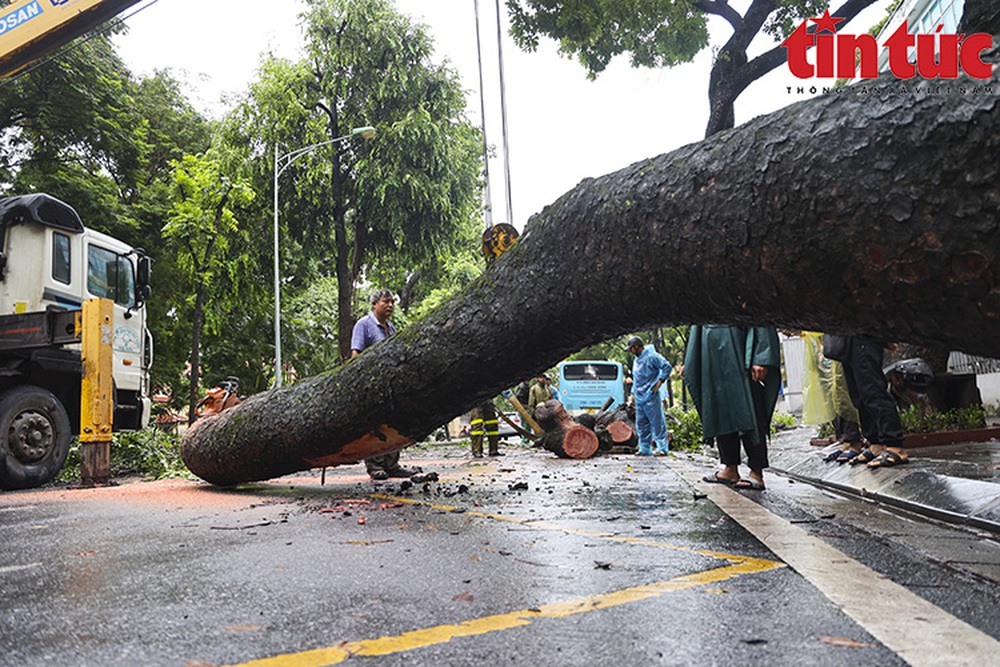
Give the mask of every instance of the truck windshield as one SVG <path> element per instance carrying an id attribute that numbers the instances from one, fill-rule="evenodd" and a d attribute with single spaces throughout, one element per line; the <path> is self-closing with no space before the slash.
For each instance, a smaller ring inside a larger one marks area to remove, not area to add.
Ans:
<path id="1" fill-rule="evenodd" d="M 89 293 L 98 298 L 108 298 L 129 309 L 134 305 L 135 285 L 133 267 L 129 260 L 114 252 L 91 244 L 88 248 L 88 271 L 87 286 Z"/>

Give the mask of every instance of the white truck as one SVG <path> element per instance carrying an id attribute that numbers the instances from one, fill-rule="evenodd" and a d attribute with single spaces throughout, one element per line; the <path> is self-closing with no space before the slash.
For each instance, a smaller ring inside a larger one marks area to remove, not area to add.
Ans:
<path id="1" fill-rule="evenodd" d="M 113 343 L 114 431 L 142 429 L 149 423 L 150 405 L 149 369 L 152 362 L 152 339 L 146 325 L 146 311 L 142 306 L 149 296 L 150 259 L 144 252 L 107 235 L 85 228 L 74 208 L 44 193 L 0 199 L 0 489 L 17 489 L 38 486 L 54 478 L 64 464 L 73 435 L 79 434 L 82 366 L 76 316 L 86 299 L 107 298 L 114 302 Z"/>

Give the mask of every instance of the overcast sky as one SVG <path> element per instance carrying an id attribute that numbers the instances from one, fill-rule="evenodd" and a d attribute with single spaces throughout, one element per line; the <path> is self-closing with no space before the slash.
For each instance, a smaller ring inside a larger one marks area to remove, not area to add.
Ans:
<path id="1" fill-rule="evenodd" d="M 522 53 L 506 34 L 507 19 L 501 1 L 513 220 L 521 230 L 528 218 L 585 178 L 599 176 L 702 138 L 708 115 L 707 96 L 710 50 L 705 50 L 693 64 L 666 70 L 634 70 L 620 57 L 595 81 L 587 80 L 582 66 L 557 54 L 551 39 L 542 42 L 537 53 Z M 126 18 L 129 34 L 116 40 L 122 55 L 135 73 L 146 74 L 165 67 L 189 80 L 193 104 L 216 117 L 226 108 L 219 100 L 227 93 L 239 93 L 254 77 L 262 52 L 295 59 L 299 55 L 302 38 L 297 19 L 303 5 L 298 0 L 221 2 L 204 0 L 157 0 Z M 468 118 L 480 124 L 479 82 L 473 0 L 396 0 L 398 10 L 426 24 L 437 45 L 436 60 L 447 59 L 460 74 L 469 96 Z M 487 137 L 498 155 L 490 163 L 494 222 L 507 221 L 504 187 L 495 0 L 479 0 L 486 100 Z M 737 104 L 737 124 L 805 98 L 785 90 L 798 82 L 782 68 L 748 89 Z M 726 25 L 713 25 L 720 37 L 714 43 L 724 41 Z M 853 24 L 860 33 L 878 17 Z M 757 51 L 771 46 L 762 41 Z"/>

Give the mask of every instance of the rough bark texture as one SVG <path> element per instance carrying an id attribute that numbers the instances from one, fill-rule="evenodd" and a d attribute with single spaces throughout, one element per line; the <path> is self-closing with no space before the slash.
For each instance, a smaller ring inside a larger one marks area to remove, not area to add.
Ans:
<path id="1" fill-rule="evenodd" d="M 415 442 L 456 415 L 592 343 L 635 330 L 686 323 L 772 324 L 797 329 L 864 333 L 877 337 L 1000 356 L 1000 105 L 996 71 L 988 94 L 935 91 L 932 82 L 891 82 L 891 91 L 872 92 L 881 82 L 804 102 L 673 152 L 582 183 L 531 219 L 522 238 L 461 296 L 336 371 L 251 398 L 237 408 L 195 424 L 184 436 L 182 454 L 191 471 L 212 483 L 229 484 L 274 477 L 315 466 L 351 462 Z M 965 80 L 967 91 L 984 83 Z"/>

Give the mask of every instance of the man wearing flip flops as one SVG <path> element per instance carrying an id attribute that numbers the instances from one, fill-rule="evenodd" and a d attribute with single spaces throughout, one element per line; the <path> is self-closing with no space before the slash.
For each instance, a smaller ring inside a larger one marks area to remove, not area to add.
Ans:
<path id="1" fill-rule="evenodd" d="M 729 485 L 739 489 L 764 490 L 763 470 L 768 466 L 767 443 L 771 419 L 780 387 L 780 352 L 777 331 L 772 327 L 739 327 L 708 325 L 693 325 L 690 331 L 683 372 L 683 378 L 689 389 L 702 421 L 704 437 L 716 439 L 723 469 L 705 476 L 703 481 Z M 747 455 L 747 463 L 751 473 L 745 478 L 741 478 L 739 471 L 741 442 Z"/>

